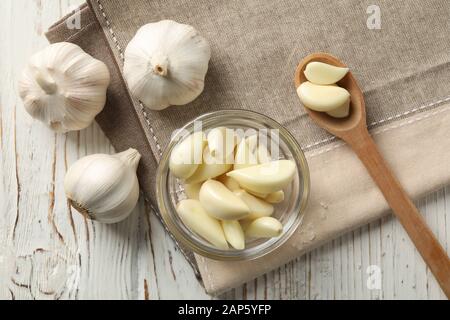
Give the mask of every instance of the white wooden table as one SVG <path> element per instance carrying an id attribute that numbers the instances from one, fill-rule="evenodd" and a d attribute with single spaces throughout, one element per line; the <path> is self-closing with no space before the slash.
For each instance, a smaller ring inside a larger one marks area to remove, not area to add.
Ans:
<path id="1" fill-rule="evenodd" d="M 125 222 L 114 225 L 104 225 L 85 220 L 76 211 L 69 209 L 64 195 L 63 180 L 68 166 L 83 155 L 94 153 L 114 153 L 113 149 L 96 124 L 83 131 L 57 135 L 40 123 L 32 120 L 26 113 L 17 94 L 17 79 L 28 57 L 47 43 L 43 34 L 49 25 L 83 1 L 77 0 L 1 0 L 0 5 L 0 131 L 2 182 L 0 203 L 3 211 L 0 217 L 0 299 L 157 299 L 188 298 L 197 299 L 210 298 L 195 278 L 192 271 L 154 216 L 148 215 L 143 200 Z M 227 293 L 221 298 L 270 299 L 433 299 L 445 297 L 398 222 L 390 217 L 350 233 L 294 261 L 283 267 Z M 430 195 L 417 204 L 445 248 L 450 251 L 450 186 Z M 381 272 L 381 288 L 367 288 L 368 268 L 372 265 Z"/>

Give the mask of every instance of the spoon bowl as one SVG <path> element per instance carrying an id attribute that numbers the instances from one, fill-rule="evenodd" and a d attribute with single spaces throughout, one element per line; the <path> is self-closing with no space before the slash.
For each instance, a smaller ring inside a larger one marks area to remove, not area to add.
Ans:
<path id="1" fill-rule="evenodd" d="M 321 127 L 325 129 L 332 134 L 344 139 L 345 133 L 349 130 L 357 127 L 362 128 L 366 128 L 366 119 L 365 104 L 362 92 L 350 70 L 337 84 L 338 85 L 348 90 L 351 96 L 350 107 L 350 113 L 348 117 L 344 118 L 335 118 L 323 112 L 315 111 L 305 107 L 306 110 L 311 118 Z M 329 54 L 320 52 L 311 54 L 301 60 L 297 67 L 294 80 L 296 89 L 304 82 L 308 81 L 304 75 L 304 71 L 308 63 L 315 61 L 316 62 L 320 62 L 340 67 L 348 67 L 335 57 Z"/>

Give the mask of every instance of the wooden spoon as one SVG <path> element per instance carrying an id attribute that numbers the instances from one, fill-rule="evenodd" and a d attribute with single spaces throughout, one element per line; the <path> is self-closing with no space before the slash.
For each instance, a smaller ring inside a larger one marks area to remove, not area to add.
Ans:
<path id="1" fill-rule="evenodd" d="M 381 155 L 367 129 L 366 120 L 365 104 L 363 94 L 351 72 L 348 72 L 346 76 L 336 84 L 347 89 L 351 96 L 350 115 L 342 119 L 333 118 L 325 113 L 316 111 L 306 108 L 309 115 L 318 125 L 346 142 L 354 151 L 365 166 L 373 179 L 382 192 L 385 198 L 437 280 L 447 297 L 450 298 L 450 261 L 445 251 L 426 224 L 423 218 L 398 181 Z M 307 80 L 304 74 L 305 66 L 312 61 L 317 61 L 341 67 L 347 67 L 336 58 L 326 53 L 315 53 L 307 56 L 298 64 L 295 75 L 295 85 L 297 89 L 301 83 Z"/>

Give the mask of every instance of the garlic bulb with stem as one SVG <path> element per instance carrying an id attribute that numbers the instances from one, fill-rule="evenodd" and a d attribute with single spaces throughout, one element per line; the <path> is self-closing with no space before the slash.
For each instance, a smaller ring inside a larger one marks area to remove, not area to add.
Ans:
<path id="1" fill-rule="evenodd" d="M 26 111 L 33 117 L 43 122 L 55 131 L 64 132 L 83 129 L 89 126 L 97 115 L 104 107 L 106 100 L 106 91 L 110 81 L 110 74 L 106 65 L 85 52 L 77 45 L 67 42 L 53 43 L 32 56 L 24 70 L 19 83 L 19 93 L 24 103 Z"/>
<path id="2" fill-rule="evenodd" d="M 139 198 L 139 188 L 136 170 L 141 156 L 137 150 L 131 148 L 127 150 L 113 155 L 103 154 L 95 154 L 84 157 L 75 162 L 69 169 L 66 174 L 64 184 L 65 192 L 71 206 L 90 219 L 106 223 L 113 223 L 118 222 L 126 218 L 134 208 Z"/>
<path id="3" fill-rule="evenodd" d="M 211 53 L 209 43 L 191 26 L 168 20 L 163 20 L 158 22 L 146 24 L 139 29 L 128 45 L 125 51 L 123 73 L 131 93 L 147 107 L 154 110 L 162 110 L 171 105 L 184 105 L 194 100 L 203 91 L 205 78 Z"/>

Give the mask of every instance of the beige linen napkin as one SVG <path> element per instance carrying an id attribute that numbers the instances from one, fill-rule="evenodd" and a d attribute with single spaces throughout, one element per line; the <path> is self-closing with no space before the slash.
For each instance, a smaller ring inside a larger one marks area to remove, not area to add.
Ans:
<path id="1" fill-rule="evenodd" d="M 377 218 L 387 212 L 387 204 L 356 157 L 347 147 L 313 124 L 306 115 L 298 100 L 293 83 L 293 74 L 299 59 L 312 52 L 326 51 L 339 57 L 349 65 L 364 91 L 370 129 L 387 160 L 411 196 L 418 197 L 450 182 L 450 140 L 448 136 L 450 121 L 449 104 L 450 54 L 450 7 L 446 0 L 431 1 L 425 6 L 422 1 L 377 1 L 381 14 L 381 30 L 372 30 L 366 26 L 368 1 L 308 1 L 210 1 L 156 0 L 149 1 L 89 0 L 89 7 L 82 7 L 82 30 L 68 29 L 63 20 L 50 29 L 47 35 L 50 41 L 71 41 L 78 44 L 91 54 L 106 62 L 112 73 L 112 83 L 109 89 L 107 106 L 96 119 L 118 151 L 133 146 L 143 154 L 138 173 L 142 190 L 154 204 L 154 174 L 160 154 L 168 142 L 172 131 L 204 112 L 221 109 L 242 108 L 259 111 L 275 119 L 291 131 L 306 152 L 311 172 L 311 198 L 303 224 L 289 241 L 278 250 L 260 259 L 246 262 L 225 262 L 196 257 L 205 287 L 210 293 L 217 293 L 254 278 L 347 231 Z M 172 107 L 160 112 L 150 111 L 131 98 L 121 76 L 123 53 L 128 42 L 141 25 L 162 19 L 170 19 L 194 25 L 211 44 L 212 55 L 204 92 L 199 98 L 186 106 Z"/>

